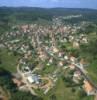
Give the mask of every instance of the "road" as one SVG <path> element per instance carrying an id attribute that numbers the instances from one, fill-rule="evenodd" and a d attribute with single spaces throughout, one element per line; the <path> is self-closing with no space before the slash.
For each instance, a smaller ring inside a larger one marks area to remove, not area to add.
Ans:
<path id="1" fill-rule="evenodd" d="M 9 97 L 8 93 L 4 91 L 2 87 L 0 85 L 0 100 L 8 100 L 9 98 Z"/>
<path id="2" fill-rule="evenodd" d="M 96 93 L 94 100 L 97 100 L 97 95 Z"/>
<path id="3" fill-rule="evenodd" d="M 45 80 L 47 80 L 49 82 L 45 85 L 41 87 L 43 88 L 48 88 L 52 86 L 52 81 L 47 77 L 43 77 L 40 79 Z"/>

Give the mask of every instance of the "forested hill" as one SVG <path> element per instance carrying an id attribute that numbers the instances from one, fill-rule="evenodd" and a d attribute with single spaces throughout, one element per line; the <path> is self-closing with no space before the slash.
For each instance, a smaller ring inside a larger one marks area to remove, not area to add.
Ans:
<path id="1" fill-rule="evenodd" d="M 97 10 L 89 9 L 82 9 L 78 8 L 80 9 L 72 8 L 41 8 L 25 7 L 19 7 L 17 8 L 13 7 L 15 8 L 11 7 L 1 7 L 0 10 L 0 21 L 2 21 L 6 19 L 7 21 L 7 19 L 12 20 L 33 20 L 31 21 L 36 20 L 39 18 L 48 19 L 46 20 L 51 20 L 53 16 L 62 16 L 75 15 L 82 14 L 83 16 L 92 19 L 90 18 L 95 19 L 97 18 Z"/>

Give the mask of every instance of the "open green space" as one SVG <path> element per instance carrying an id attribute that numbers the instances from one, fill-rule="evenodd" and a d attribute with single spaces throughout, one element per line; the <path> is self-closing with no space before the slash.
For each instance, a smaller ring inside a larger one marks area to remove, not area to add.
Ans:
<path id="1" fill-rule="evenodd" d="M 96 60 L 92 62 L 88 68 L 87 66 L 88 75 L 95 84 L 97 84 L 97 66 L 96 68 L 97 64 L 97 61 Z"/>
<path id="2" fill-rule="evenodd" d="M 8 52 L 6 49 L 0 49 L 0 68 L 2 68 L 10 72 L 16 72 L 16 68 L 18 61 L 17 61 L 19 57 L 18 56 L 14 56 L 13 53 Z"/>
<path id="3" fill-rule="evenodd" d="M 41 93 L 43 92 L 41 90 L 37 92 L 41 95 L 39 96 L 43 98 L 43 100 L 94 100 L 93 96 L 86 96 L 80 97 L 82 96 L 80 92 L 80 89 L 76 89 L 75 93 L 73 90 L 72 92 L 72 87 L 67 87 L 65 83 L 66 82 L 62 80 L 64 79 L 60 78 L 57 83 L 55 87 L 50 91 L 49 92 L 49 93 L 45 95 Z"/>
<path id="4" fill-rule="evenodd" d="M 48 74 L 54 72 L 55 69 L 56 71 L 57 66 L 53 65 L 49 65 L 49 66 L 46 65 L 43 69 L 43 73 Z"/>

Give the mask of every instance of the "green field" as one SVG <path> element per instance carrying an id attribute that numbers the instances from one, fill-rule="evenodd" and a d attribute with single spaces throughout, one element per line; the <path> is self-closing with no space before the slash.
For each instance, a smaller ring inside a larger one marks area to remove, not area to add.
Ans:
<path id="1" fill-rule="evenodd" d="M 0 49 L 0 62 L 1 60 L 0 68 L 2 68 L 10 72 L 16 72 L 16 66 L 18 62 L 19 61 L 17 61 L 19 57 L 18 56 L 14 56 L 13 54 L 9 52 L 5 49 Z"/>
<path id="2" fill-rule="evenodd" d="M 92 62 L 89 67 L 87 67 L 88 74 L 91 79 L 91 81 L 92 79 L 94 83 L 97 84 L 97 61 L 96 60 Z"/>

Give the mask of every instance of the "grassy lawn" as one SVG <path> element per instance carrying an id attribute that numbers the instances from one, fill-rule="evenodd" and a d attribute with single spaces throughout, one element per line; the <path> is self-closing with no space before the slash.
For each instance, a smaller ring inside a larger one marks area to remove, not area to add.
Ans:
<path id="1" fill-rule="evenodd" d="M 4 49 L 2 50 L 0 50 L 0 59 L 2 63 L 0 64 L 0 68 L 3 68 L 8 71 L 12 72 L 16 72 L 16 66 L 18 62 L 18 60 L 17 62 L 18 56 L 14 56 L 12 53 L 8 53 L 8 51 Z"/>
<path id="2" fill-rule="evenodd" d="M 97 83 L 97 61 L 96 60 L 92 62 L 88 68 L 87 66 L 87 69 L 89 77 L 93 80 L 96 85 Z"/>

